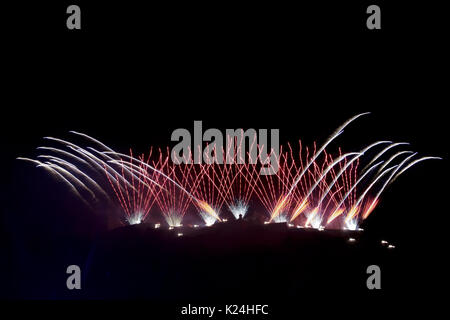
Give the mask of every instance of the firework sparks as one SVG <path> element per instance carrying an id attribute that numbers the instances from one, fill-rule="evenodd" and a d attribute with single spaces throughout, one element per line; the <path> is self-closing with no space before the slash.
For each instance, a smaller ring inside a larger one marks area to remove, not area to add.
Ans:
<path id="1" fill-rule="evenodd" d="M 405 142 L 377 141 L 363 148 L 358 152 L 342 152 L 340 147 L 338 155 L 331 154 L 327 148 L 338 137 L 349 124 L 367 113 L 361 113 L 347 120 L 317 149 L 315 142 L 311 148 L 303 148 L 300 140 L 298 156 L 289 143 L 287 148 L 280 147 L 279 153 L 272 149 L 267 158 L 277 162 L 278 171 L 272 175 L 260 175 L 264 162 L 244 161 L 255 154 L 261 158 L 261 153 L 268 147 L 256 144 L 256 139 L 250 143 L 250 150 L 245 154 L 243 145 L 244 137 L 233 136 L 226 139 L 234 139 L 227 150 L 217 150 L 215 144 L 207 145 L 205 152 L 197 152 L 206 162 L 192 161 L 192 154 L 187 155 L 184 163 L 172 163 L 169 148 L 151 150 L 146 157 L 143 153 L 135 157 L 132 150 L 127 154 L 116 152 L 98 140 L 86 134 L 74 131 L 69 132 L 89 144 L 85 147 L 63 139 L 48 137 L 43 139 L 60 147 L 45 146 L 39 147 L 38 160 L 22 157 L 18 158 L 44 169 L 64 185 L 91 210 L 102 204 L 113 205 L 124 213 L 126 224 L 139 224 L 145 222 L 153 207 L 157 206 L 170 228 L 182 226 L 184 217 L 193 206 L 208 227 L 218 221 L 224 221 L 222 207 L 228 208 L 236 219 L 245 217 L 249 210 L 252 199 L 258 199 L 269 215 L 268 223 L 294 223 L 300 227 L 311 227 L 321 230 L 325 227 L 358 230 L 359 224 L 375 210 L 385 189 L 407 170 L 416 164 L 426 160 L 442 159 L 438 157 L 423 157 L 413 160 L 417 153 L 410 151 L 398 151 L 385 160 L 381 159 L 393 148 L 409 144 Z M 370 149 L 382 144 L 389 144 L 370 159 L 366 159 Z M 361 171 L 359 166 L 361 160 L 365 165 Z M 401 162 L 400 157 L 407 154 Z"/>

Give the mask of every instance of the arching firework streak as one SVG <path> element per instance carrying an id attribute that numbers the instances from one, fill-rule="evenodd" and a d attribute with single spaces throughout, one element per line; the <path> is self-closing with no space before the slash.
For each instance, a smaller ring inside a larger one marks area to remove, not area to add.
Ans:
<path id="1" fill-rule="evenodd" d="M 345 210 L 345 208 L 341 208 L 347 198 L 360 182 L 375 168 L 384 162 L 382 161 L 379 162 L 371 166 L 356 182 L 345 195 L 341 201 L 335 208 L 334 212 L 330 215 L 327 221 L 327 224 L 331 223 L 332 221 L 342 214 Z"/>
<path id="2" fill-rule="evenodd" d="M 436 159 L 442 159 L 438 157 L 424 157 L 416 160 L 412 162 L 397 174 L 397 173 L 406 162 L 411 158 L 417 154 L 418 153 L 414 153 L 402 161 L 399 165 L 391 174 L 382 187 L 376 195 L 372 201 L 370 205 L 363 215 L 363 219 L 366 219 L 374 209 L 376 205 L 381 194 L 390 183 L 394 181 L 394 179 L 398 177 L 399 175 L 412 166 L 417 163 L 425 160 Z"/>
<path id="3" fill-rule="evenodd" d="M 402 145 L 409 145 L 409 143 L 405 142 L 397 142 L 399 143 L 395 143 L 388 146 L 379 152 L 378 154 L 374 156 L 370 162 L 361 170 L 361 174 L 365 172 L 370 165 L 372 164 L 377 160 L 385 153 L 389 150 L 397 146 Z"/>
<path id="4" fill-rule="evenodd" d="M 61 149 L 50 147 L 37 147 L 38 150 L 44 150 L 49 151 L 66 156 L 72 159 L 80 162 L 94 169 L 91 164 L 86 161 L 83 159 L 71 153 Z"/>
<path id="5" fill-rule="evenodd" d="M 79 136 L 81 136 L 91 141 L 100 146 L 108 151 L 113 152 L 114 154 L 114 150 L 113 150 L 101 142 L 94 138 L 86 134 L 77 132 L 75 131 L 69 131 L 69 132 Z"/>
<path id="6" fill-rule="evenodd" d="M 359 154 L 352 158 L 338 173 L 334 179 L 329 185 L 327 189 L 323 194 L 318 203 L 316 207 L 317 211 L 319 211 L 322 203 L 325 198 L 328 194 L 339 178 L 355 160 L 359 159 L 362 156 L 369 150 L 374 147 L 380 144 L 389 143 L 393 143 L 390 141 L 378 141 L 361 150 Z M 322 215 L 324 214 L 326 213 L 322 213 Z"/>
<path id="7" fill-rule="evenodd" d="M 276 175 L 259 176 L 260 163 L 218 163 L 207 157 L 217 157 L 217 153 L 199 152 L 207 164 L 191 164 L 169 165 L 169 152 L 165 158 L 160 151 L 160 160 L 150 163 L 151 152 L 146 161 L 144 155 L 136 157 L 115 152 L 99 141 L 85 134 L 73 131 L 71 133 L 88 141 L 92 145 L 98 146 L 98 150 L 91 146 L 84 148 L 66 140 L 50 137 L 44 138 L 64 145 L 63 149 L 51 147 L 37 147 L 46 154 L 37 155 L 38 160 L 23 158 L 16 158 L 31 162 L 43 168 L 64 185 L 91 210 L 98 209 L 104 198 L 112 205 L 110 195 L 112 189 L 130 224 L 143 222 L 154 202 L 158 204 L 169 225 L 178 226 L 191 202 L 195 205 L 207 225 L 221 220 L 219 216 L 220 209 L 225 203 L 236 218 L 245 214 L 252 194 L 256 194 L 270 214 L 270 221 L 292 221 L 304 212 L 306 217 L 305 226 L 321 227 L 323 218 L 329 224 L 342 215 L 346 228 L 355 229 L 360 221 L 366 219 L 376 206 L 384 190 L 409 168 L 422 161 L 443 158 L 435 157 L 424 157 L 411 161 L 416 154 L 409 155 L 400 164 L 387 168 L 397 158 L 413 151 L 398 151 L 387 160 L 374 164 L 381 156 L 396 146 L 409 144 L 404 142 L 390 144 L 378 153 L 357 175 L 360 157 L 372 147 L 389 141 L 378 141 L 357 152 L 343 154 L 339 147 L 339 158 L 334 160 L 324 149 L 342 133 L 344 128 L 357 118 L 368 113 L 363 113 L 350 118 L 333 133 L 317 151 L 315 142 L 311 158 L 307 147 L 305 166 L 300 146 L 300 157 L 296 160 L 289 145 L 290 153 L 280 148 L 280 153 L 276 160 L 280 167 Z M 371 181 L 357 200 L 356 186 Z M 242 143 L 235 152 L 234 161 L 238 155 L 243 156 Z M 381 187 L 373 198 L 369 194 L 379 183 Z M 317 165 L 320 154 L 324 154 L 324 161 Z M 247 155 L 253 154 L 255 139 Z M 370 173 L 372 181 L 366 178 Z M 260 154 L 262 149 L 256 144 Z M 224 158 L 230 159 L 228 152 Z M 328 207 L 333 209 L 329 215 Z"/>
<path id="8" fill-rule="evenodd" d="M 71 152 L 57 148 L 49 147 L 38 147 L 38 150 L 45 150 L 61 157 L 46 154 L 40 155 L 37 158 L 49 159 L 45 163 L 37 162 L 38 166 L 42 166 L 58 177 L 61 181 L 65 182 L 74 193 L 91 209 L 93 209 L 92 204 L 99 204 L 97 193 L 106 199 L 107 203 L 111 203 L 111 199 L 106 191 L 100 184 L 109 185 L 111 186 L 119 202 L 127 215 L 127 219 L 130 223 L 141 222 L 143 213 L 139 212 L 130 212 L 131 205 L 127 207 L 125 203 L 125 193 L 129 201 L 131 198 L 128 194 L 130 190 L 134 201 L 138 193 L 142 193 L 143 186 L 147 188 L 152 188 L 153 184 L 150 179 L 143 180 L 124 166 L 120 166 L 121 174 L 105 161 L 99 158 L 91 152 L 71 142 L 61 139 L 50 137 L 43 138 L 65 145 Z M 97 140 L 87 135 L 75 132 L 72 132 L 100 146 L 104 150 L 113 150 Z M 113 159 L 108 155 L 91 147 L 87 147 L 101 157 L 109 160 Z M 87 199 L 82 195 L 86 193 L 90 194 Z M 107 179 L 103 180 L 106 172 Z M 101 181 L 95 176 L 102 177 Z M 81 170 L 81 166 L 87 170 Z"/>
<path id="9" fill-rule="evenodd" d="M 49 161 L 48 160 L 45 164 L 49 166 L 57 171 L 67 178 L 68 180 L 70 179 L 73 183 L 81 188 L 90 194 L 92 200 L 93 200 L 97 199 L 93 191 L 88 188 L 83 182 L 74 175 L 65 169 L 58 165 Z"/>
<path id="10" fill-rule="evenodd" d="M 158 170 L 152 166 L 138 159 L 133 159 L 137 164 L 141 165 L 150 170 L 156 172 L 160 175 L 167 179 L 174 184 L 183 191 L 191 198 L 195 201 L 194 203 L 205 213 L 215 219 L 221 221 L 219 217 L 212 207 L 206 202 L 200 199 L 196 196 L 187 190 L 177 182 L 168 176 L 164 173 Z M 139 169 L 135 167 L 140 168 L 133 163 L 129 168 L 134 172 L 139 172 Z M 114 154 L 118 156 L 129 159 L 133 157 L 131 157 L 125 154 L 115 152 Z M 111 160 L 108 162 L 117 163 L 121 163 L 116 160 Z M 201 174 L 204 169 L 201 169 Z M 110 152 L 105 152 L 108 153 Z"/>
<path id="11" fill-rule="evenodd" d="M 335 139 L 341 134 L 343 133 L 343 129 L 352 122 L 358 118 L 364 115 L 370 114 L 370 112 L 367 112 L 356 115 L 345 122 L 337 129 L 335 131 L 326 141 L 315 155 L 310 159 L 305 167 L 295 180 L 289 191 L 282 200 L 279 205 L 280 208 L 284 207 L 285 203 L 294 189 L 307 171 L 311 165 L 330 143 Z M 274 212 L 273 216 L 279 215 L 279 212 Z M 296 216 L 300 214 L 299 212 Z"/>
<path id="12" fill-rule="evenodd" d="M 182 186 L 175 181 L 164 173 L 154 167 L 143 161 L 122 153 L 113 152 L 114 155 L 128 159 L 129 161 L 127 164 L 122 161 L 116 160 L 110 160 L 107 162 L 128 166 L 128 169 L 137 174 L 143 177 L 147 177 L 152 183 L 157 183 L 148 177 L 148 175 L 143 173 L 142 167 L 144 167 L 152 171 L 153 171 L 167 179 L 174 184 L 179 188 L 188 194 L 188 195 L 196 200 L 194 196 L 190 193 Z M 103 152 L 106 154 L 111 154 L 111 152 Z M 137 164 L 132 163 L 136 162 Z"/>
<path id="13" fill-rule="evenodd" d="M 77 167 L 73 164 L 61 158 L 53 156 L 45 155 L 40 155 L 36 158 L 43 158 L 48 159 L 52 162 L 55 162 L 63 166 L 67 169 L 72 170 L 76 173 L 81 176 L 88 181 L 90 185 L 91 185 L 99 192 L 108 200 L 111 200 L 109 196 L 103 188 L 93 179 L 88 175 L 82 171 Z"/>
<path id="14" fill-rule="evenodd" d="M 392 170 L 398 167 L 398 165 L 389 168 L 385 170 L 372 181 L 373 182 L 369 185 L 358 199 L 358 200 L 354 205 L 349 211 L 345 219 L 345 223 L 349 223 L 349 221 L 355 218 L 358 214 L 360 210 L 360 204 L 363 200 L 372 187 L 387 173 Z"/>
<path id="15" fill-rule="evenodd" d="M 317 163 L 313 163 L 314 171 L 309 170 L 307 174 L 310 178 L 305 180 L 306 174 L 304 175 L 302 180 L 297 184 L 301 186 L 294 189 L 294 193 L 292 191 L 289 201 L 297 204 L 289 216 L 298 215 L 305 210 L 308 205 L 308 202 L 303 202 L 308 192 L 312 187 L 314 183 L 318 181 L 329 164 L 333 162 L 331 155 L 328 155 L 324 149 L 324 160 L 321 166 L 318 166 Z M 352 178 L 351 173 L 353 170 L 356 175 L 356 167 L 350 162 L 348 173 L 343 170 L 346 174 L 341 174 L 342 181 L 342 185 L 336 182 L 340 178 L 335 175 L 334 168 L 331 169 L 329 173 L 332 178 L 337 178 L 335 183 L 337 189 L 332 192 L 330 191 L 329 201 L 325 208 L 327 208 L 330 202 L 336 202 L 336 196 L 340 196 L 340 191 L 344 188 L 349 188 L 349 182 Z M 293 164 L 294 169 L 289 171 L 293 172 L 292 176 L 289 181 L 294 180 L 300 170 L 304 170 L 301 151 L 299 154 L 299 166 L 296 165 L 292 153 L 292 149 L 289 144 L 292 166 Z M 318 195 L 321 195 L 329 191 L 331 188 L 326 179 L 322 179 L 316 188 Z M 309 159 L 309 151 L 306 147 L 306 159 Z M 288 184 L 292 186 L 292 181 Z M 314 156 L 316 151 L 312 152 Z M 299 144 L 301 150 L 301 142 Z M 339 165 L 343 164 L 339 161 Z"/>
<path id="16" fill-rule="evenodd" d="M 74 185 L 59 172 L 53 168 L 49 165 L 41 162 L 37 160 L 21 157 L 16 158 L 19 160 L 28 161 L 36 164 L 36 167 L 42 167 L 51 173 L 51 175 L 55 175 L 58 179 L 66 184 L 72 192 L 74 194 L 88 207 L 92 209 L 92 207 L 89 203 L 80 193 Z"/>
<path id="17" fill-rule="evenodd" d="M 401 174 L 416 164 L 423 161 L 428 160 L 441 160 L 444 158 L 438 157 L 426 156 L 428 157 L 423 157 L 415 160 L 413 161 L 404 168 L 399 172 L 395 175 L 388 185 L 392 184 Z"/>
<path id="18" fill-rule="evenodd" d="M 76 189 L 78 195 L 82 198 L 83 202 L 89 206 L 92 210 L 92 207 L 89 201 L 97 199 L 95 192 L 91 189 L 76 176 L 77 175 L 81 176 L 89 182 L 92 186 L 109 200 L 111 200 L 104 190 L 97 182 L 79 169 L 75 164 L 61 158 L 49 155 L 39 155 L 38 158 L 46 158 L 51 160 L 45 163 L 39 162 L 38 166 L 42 166 L 49 170 L 54 174 L 58 174 L 61 178 L 65 176 L 67 178 L 63 180 L 72 189 Z M 99 164 L 101 160 L 95 157 L 91 157 L 89 153 L 87 154 L 80 150 L 86 151 L 84 149 L 75 144 L 61 139 L 50 137 L 46 137 L 43 139 L 51 140 L 66 145 L 71 150 L 76 152 L 82 156 L 83 158 L 61 149 L 50 147 L 38 147 L 37 150 L 44 150 L 64 156 L 89 167 L 92 171 L 104 171 L 103 167 Z M 75 185 L 76 185 L 89 193 L 92 199 L 88 200 L 81 196 L 80 192 Z M 70 179 L 74 184 L 68 184 Z"/>
<path id="19" fill-rule="evenodd" d="M 398 157 L 403 154 L 410 154 L 414 152 L 412 151 L 400 151 L 391 156 L 379 169 L 376 174 L 378 175 L 378 174 L 384 170 L 384 168 L 388 166 L 392 161 Z"/>
<path id="20" fill-rule="evenodd" d="M 319 184 L 323 182 L 322 179 L 324 179 L 330 170 L 332 170 L 334 166 L 347 157 L 355 155 L 361 155 L 361 153 L 356 152 L 352 152 L 343 155 L 339 157 L 329 165 L 316 182 L 311 188 L 308 193 L 305 197 L 300 206 L 304 208 L 306 208 L 307 205 L 309 200 L 308 199 Z M 305 210 L 299 211 L 298 209 L 292 216 L 290 220 L 291 221 L 293 221 L 300 213 L 304 211 Z M 309 215 L 315 215 L 314 211 Z"/>
<path id="21" fill-rule="evenodd" d="M 50 137 L 44 137 L 44 139 L 55 141 L 64 144 L 73 151 L 77 153 L 85 159 L 89 161 L 91 167 L 95 170 L 96 169 L 92 167 L 92 163 L 100 172 L 104 171 L 106 166 L 109 178 L 117 182 L 113 176 L 108 172 L 111 171 L 117 176 L 121 175 L 105 162 L 95 156 L 91 153 L 75 144 L 61 139 Z M 123 182 L 125 182 L 130 187 L 132 186 L 125 178 Z M 63 151 L 62 149 L 51 148 L 54 150 Z M 78 159 L 80 157 L 74 156 Z M 40 148 L 45 148 L 44 146 Z"/>

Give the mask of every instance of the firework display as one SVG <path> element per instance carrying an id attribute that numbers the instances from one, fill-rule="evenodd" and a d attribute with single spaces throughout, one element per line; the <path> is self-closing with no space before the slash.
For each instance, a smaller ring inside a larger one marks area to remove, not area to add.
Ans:
<path id="1" fill-rule="evenodd" d="M 344 153 L 339 147 L 335 153 L 329 151 L 331 143 L 343 133 L 344 128 L 358 118 L 367 114 L 363 112 L 344 122 L 319 148 L 315 142 L 308 148 L 300 141 L 294 145 L 289 143 L 280 149 L 276 159 L 278 170 L 275 174 L 261 175 L 265 163 L 256 164 L 237 157 L 247 157 L 256 149 L 259 156 L 265 147 L 251 140 L 245 153 L 245 145 L 232 143 L 230 148 L 219 153 L 229 161 L 192 161 L 193 154 L 188 154 L 182 163 L 176 164 L 172 161 L 170 148 L 161 149 L 151 148 L 148 154 L 135 155 L 131 149 L 128 154 L 116 152 L 99 141 L 85 134 L 72 131 L 73 135 L 88 145 L 84 148 L 65 140 L 49 137 L 44 138 L 54 146 L 39 147 L 40 154 L 37 159 L 23 158 L 18 159 L 29 161 L 46 170 L 57 179 L 68 186 L 71 192 L 93 211 L 99 205 L 120 207 L 124 217 L 122 223 L 137 224 L 147 221 L 149 216 L 162 217 L 170 228 L 182 226 L 186 213 L 196 212 L 206 226 L 225 220 L 224 213 L 228 210 L 235 219 L 246 219 L 250 212 L 256 214 L 267 223 L 282 223 L 319 229 L 342 229 L 357 230 L 362 222 L 375 210 L 385 189 L 408 169 L 421 161 L 441 158 L 437 157 L 417 157 L 417 153 L 399 148 L 407 146 L 406 142 L 377 141 L 356 151 Z"/>

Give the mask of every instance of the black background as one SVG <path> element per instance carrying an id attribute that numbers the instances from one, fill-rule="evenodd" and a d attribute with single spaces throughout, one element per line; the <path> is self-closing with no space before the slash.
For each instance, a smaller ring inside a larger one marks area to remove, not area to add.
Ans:
<path id="1" fill-rule="evenodd" d="M 413 307 L 427 307 L 425 298 L 445 282 L 447 178 L 447 71 L 443 9 L 429 2 L 375 1 L 382 9 L 382 30 L 367 30 L 365 9 L 371 2 L 346 3 L 342 1 L 305 3 L 294 5 L 267 3 L 168 3 L 164 5 L 145 5 L 136 2 L 76 1 L 82 9 L 82 30 L 67 30 L 65 25 L 67 1 L 21 2 L 2 9 L 3 36 L 2 99 L 2 177 L 3 217 L 1 226 L 3 254 L 1 296 L 6 299 L 42 299 L 54 297 L 42 288 L 51 276 L 40 276 L 40 272 L 17 262 L 17 239 L 35 244 L 35 250 L 51 256 L 50 243 L 68 236 L 93 238 L 98 220 L 73 215 L 55 220 L 50 208 L 53 201 L 58 211 L 63 205 L 54 193 L 50 199 L 37 199 L 40 178 L 43 190 L 51 190 L 50 182 L 14 159 L 19 156 L 33 156 L 44 136 L 66 136 L 69 129 L 85 132 L 117 150 L 126 151 L 130 148 L 143 152 L 151 145 L 164 146 L 170 143 L 170 133 L 178 127 L 192 129 L 194 120 L 203 120 L 203 128 L 280 128 L 281 143 L 301 139 L 306 143 L 321 142 L 346 119 L 359 112 L 372 111 L 371 115 L 351 125 L 337 143 L 346 150 L 359 150 L 363 145 L 379 139 L 411 142 L 411 148 L 423 155 L 444 156 L 444 161 L 424 163 L 411 170 L 393 185 L 365 226 L 376 237 L 387 237 L 397 243 L 401 254 L 401 292 L 406 300 L 417 302 Z"/>

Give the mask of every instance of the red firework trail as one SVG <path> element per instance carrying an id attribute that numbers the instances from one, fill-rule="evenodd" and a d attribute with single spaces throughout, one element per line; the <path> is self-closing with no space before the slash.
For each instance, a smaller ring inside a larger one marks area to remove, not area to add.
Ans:
<path id="1" fill-rule="evenodd" d="M 325 150 L 333 140 L 342 134 L 345 127 L 358 118 L 369 113 L 361 113 L 347 120 L 317 149 L 314 142 L 312 150 L 303 147 L 300 140 L 298 153 L 294 153 L 291 145 L 277 153 L 272 149 L 267 156 L 264 145 L 257 145 L 256 140 L 250 141 L 249 151 L 245 152 L 245 138 L 249 136 L 242 130 L 240 135 L 227 136 L 227 150 L 216 150 L 216 143 L 207 146 L 205 151 L 199 150 L 200 159 L 192 159 L 192 153 L 186 155 L 182 164 L 173 163 L 168 149 L 154 157 L 151 148 L 148 157 L 143 154 L 134 158 L 132 150 L 128 155 L 116 152 L 97 140 L 85 134 L 71 132 L 89 143 L 85 148 L 66 140 L 50 137 L 44 139 L 58 146 L 45 146 L 38 148 L 43 154 L 38 155 L 39 160 L 21 157 L 17 158 L 46 170 L 60 182 L 65 184 L 89 209 L 94 210 L 100 199 L 106 199 L 108 205 L 113 204 L 107 190 L 110 186 L 129 224 L 141 223 L 149 214 L 156 202 L 170 227 L 180 225 L 192 202 L 206 223 L 211 224 L 218 220 L 222 208 L 225 204 L 236 218 L 244 216 L 254 194 L 269 214 L 269 221 L 296 223 L 305 226 L 355 229 L 361 221 L 367 218 L 379 203 L 381 193 L 405 171 L 421 161 L 442 158 L 428 156 L 413 160 L 416 153 L 398 150 L 390 158 L 383 160 L 382 156 L 391 149 L 409 143 L 386 141 L 377 141 L 358 152 L 343 153 L 339 147 L 337 157 L 333 157 Z M 389 144 L 374 156 L 366 151 L 380 144 Z M 359 171 L 360 159 L 365 153 L 365 167 Z M 269 165 L 279 167 L 275 174 L 269 170 Z M 411 154 L 399 163 L 400 155 Z M 377 194 L 372 196 L 369 192 Z"/>
<path id="2" fill-rule="evenodd" d="M 156 195 L 156 201 L 165 219 L 169 226 L 174 227 L 181 226 L 183 218 L 192 201 L 192 197 L 164 176 L 162 174 L 156 173 L 155 181 L 164 188 Z M 193 165 L 186 164 L 182 165 L 177 165 L 170 161 L 170 151 L 168 147 L 165 156 L 161 148 L 159 151 L 159 156 L 158 160 L 153 162 L 153 166 L 158 170 L 177 183 L 182 186 L 186 186 L 191 175 L 190 173 L 193 169 Z M 186 158 L 184 162 L 188 162 Z"/>
<path id="3" fill-rule="evenodd" d="M 197 164 L 193 164 L 193 168 L 189 175 L 188 184 L 189 189 L 194 196 L 198 201 L 194 202 L 202 218 L 207 225 L 211 225 L 217 220 L 221 221 L 220 214 L 221 209 L 225 201 L 224 193 L 222 189 L 226 179 L 228 178 L 223 175 L 219 174 L 219 172 L 213 158 L 209 155 L 209 151 L 213 152 L 215 157 L 218 157 L 217 150 L 209 150 L 209 145 L 205 148 L 206 163 L 202 163 L 201 159 L 198 159 Z M 201 150 L 198 155 L 202 155 Z"/>
<path id="4" fill-rule="evenodd" d="M 272 176 L 263 176 L 255 175 L 256 179 L 255 193 L 263 204 L 270 216 L 270 221 L 281 222 L 285 222 L 294 220 L 303 212 L 308 214 L 307 220 L 303 221 L 303 225 L 308 225 L 312 220 L 311 213 L 316 216 L 316 220 L 321 222 L 327 215 L 331 214 L 332 210 L 343 197 L 345 193 L 355 181 L 357 166 L 352 163 L 348 166 L 346 161 L 339 163 L 340 176 L 338 177 L 334 167 L 319 181 L 326 168 L 335 160 L 324 151 L 323 161 L 320 166 L 315 160 L 292 191 L 289 196 L 286 196 L 295 180 L 295 178 L 304 168 L 304 164 L 310 157 L 310 152 L 308 147 L 306 147 L 306 158 L 302 152 L 302 144 L 299 140 L 299 150 L 297 158 L 294 154 L 292 146 L 288 143 L 288 151 L 284 151 L 280 148 L 280 155 L 278 161 L 279 168 L 277 174 Z M 308 192 L 317 181 L 318 183 L 315 192 L 311 194 L 307 199 Z M 316 151 L 315 143 L 311 158 L 314 158 Z M 317 203 L 318 199 L 324 199 L 323 203 Z M 321 206 L 316 209 L 315 204 Z M 352 198 L 349 198 L 349 202 L 352 203 Z M 352 194 L 357 191 L 353 190 Z M 333 185 L 329 185 L 334 181 Z"/>
<path id="5" fill-rule="evenodd" d="M 280 211 L 289 207 L 289 202 L 281 204 L 279 203 L 282 196 L 286 194 L 290 186 L 290 168 L 285 160 L 285 155 L 284 155 L 281 146 L 279 156 L 275 156 L 275 161 L 277 162 L 278 172 L 274 175 L 259 175 L 259 167 L 255 166 L 252 168 L 254 173 L 252 176 L 255 180 L 253 182 L 255 186 L 255 193 L 269 214 L 270 214 L 279 208 Z M 270 151 L 275 154 L 274 150 Z"/>
<path id="6" fill-rule="evenodd" d="M 262 170 L 267 163 L 258 164 L 249 160 L 250 150 L 245 160 L 240 158 L 245 153 L 241 153 L 242 144 L 226 144 L 232 146 L 218 153 L 214 146 L 207 145 L 204 154 L 200 153 L 206 163 L 195 162 L 190 151 L 181 164 L 175 164 L 171 161 L 169 148 L 164 153 L 160 148 L 157 160 L 151 161 L 155 170 L 149 170 L 148 166 L 152 153 L 145 159 L 143 154 L 134 161 L 132 150 L 128 161 L 120 160 L 122 179 L 108 179 L 120 204 L 127 216 L 128 223 L 139 223 L 145 219 L 156 202 L 169 226 L 180 226 L 191 203 L 198 209 L 200 215 L 208 226 L 220 219 L 220 213 L 225 203 L 235 217 L 244 216 L 247 210 L 250 199 L 254 193 L 270 215 L 269 221 L 282 222 L 296 221 L 305 226 L 311 225 L 315 227 L 321 226 L 323 221 L 334 221 L 329 216 L 336 214 L 338 203 L 342 201 L 342 211 L 353 206 L 356 193 L 355 187 L 344 200 L 344 194 L 351 189 L 356 180 L 358 162 L 347 164 L 347 158 L 339 162 L 337 166 L 331 166 L 335 160 L 324 150 L 321 165 L 316 159 L 290 193 L 289 191 L 299 173 L 304 170 L 304 163 L 316 156 L 316 147 L 314 143 L 312 153 L 307 146 L 304 156 L 301 141 L 299 141 L 299 151 L 296 157 L 290 143 L 286 152 L 281 146 L 279 156 L 274 157 L 279 169 L 275 175 L 261 175 Z M 260 160 L 263 147 L 253 143 L 250 149 L 256 146 Z M 361 211 L 353 209 L 347 213 L 353 218 Z M 339 158 L 343 153 L 339 148 Z M 275 150 L 271 150 L 268 159 Z"/>
<path id="7" fill-rule="evenodd" d="M 219 183 L 218 188 L 226 205 L 236 219 L 244 217 L 247 212 L 250 200 L 254 192 L 255 184 L 250 182 L 254 180 L 255 171 L 251 169 L 256 161 L 256 159 L 252 159 L 250 155 L 256 144 L 256 138 L 251 142 L 247 156 L 243 147 L 244 139 L 242 130 L 240 138 L 227 136 L 227 149 L 223 151 L 223 164 L 218 164 L 214 166 L 217 171 L 218 176 L 223 177 Z"/>
<path id="8" fill-rule="evenodd" d="M 122 159 L 120 161 L 120 167 L 122 179 L 119 179 L 118 173 L 114 173 L 115 177 L 115 183 L 107 173 L 106 176 L 120 204 L 126 215 L 126 220 L 131 224 L 138 224 L 145 220 L 158 197 L 156 195 L 162 191 L 160 187 L 154 182 L 152 175 L 145 166 L 144 164 L 148 162 L 151 157 L 153 148 L 151 148 L 146 162 L 144 159 L 144 155 L 141 155 L 137 164 L 133 163 L 135 159 L 132 152 L 130 148 L 130 155 L 128 163 Z M 105 171 L 109 170 L 105 165 Z M 135 173 L 140 174 L 137 177 Z"/>

